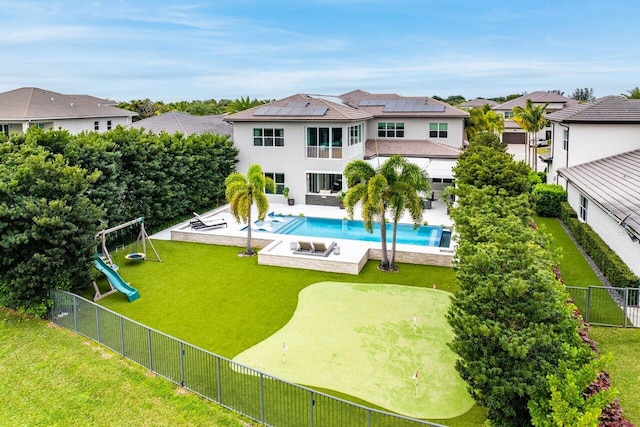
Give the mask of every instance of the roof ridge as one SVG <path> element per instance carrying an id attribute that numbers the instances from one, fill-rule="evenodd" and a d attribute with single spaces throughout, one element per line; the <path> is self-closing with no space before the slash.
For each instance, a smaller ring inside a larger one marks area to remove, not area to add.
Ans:
<path id="1" fill-rule="evenodd" d="M 29 88 L 28 87 L 29 92 L 28 99 L 27 97 L 27 101 L 25 104 L 25 109 L 23 114 L 26 118 L 28 112 L 31 101 L 35 88 L 33 87 Z"/>

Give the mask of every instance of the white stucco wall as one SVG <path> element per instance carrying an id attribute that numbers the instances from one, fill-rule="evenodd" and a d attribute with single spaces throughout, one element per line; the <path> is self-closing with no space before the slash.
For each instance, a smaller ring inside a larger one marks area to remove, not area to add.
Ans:
<path id="1" fill-rule="evenodd" d="M 622 227 L 618 225 L 617 220 L 610 216 L 595 203 L 589 199 L 587 211 L 587 223 L 620 257 L 636 275 L 640 276 L 640 244 L 632 241 Z M 574 210 L 579 213 L 580 209 L 580 192 L 569 183 L 567 190 L 568 190 L 568 201 Z M 585 286 L 592 284 L 584 284 Z"/>
<path id="2" fill-rule="evenodd" d="M 53 129 L 56 130 L 60 128 L 68 131 L 72 134 L 77 134 L 83 131 L 94 131 L 94 122 L 99 120 L 99 133 L 107 132 L 107 121 L 111 120 L 113 129 L 118 125 L 124 126 L 131 123 L 131 118 L 127 116 L 125 117 L 112 117 L 90 118 L 61 119 L 53 120 L 39 120 L 20 122 L 14 122 L 10 124 L 10 132 L 15 132 L 19 134 L 24 134 L 32 123 L 42 124 L 45 130 Z"/>
<path id="3" fill-rule="evenodd" d="M 378 117 L 367 122 L 367 132 L 368 138 L 377 138 L 378 132 L 378 123 L 399 122 L 404 123 L 405 127 L 405 133 L 404 138 L 398 138 L 399 140 L 403 139 L 408 140 L 421 140 L 428 139 L 456 148 L 462 147 L 464 140 L 464 119 L 460 118 L 417 118 L 395 117 Z M 447 138 L 429 138 L 429 123 L 447 123 L 448 131 Z"/>

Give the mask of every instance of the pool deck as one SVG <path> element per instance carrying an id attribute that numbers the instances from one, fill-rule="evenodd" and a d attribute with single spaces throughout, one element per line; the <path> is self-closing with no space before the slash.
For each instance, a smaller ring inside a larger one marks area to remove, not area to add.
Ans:
<path id="1" fill-rule="evenodd" d="M 253 230 L 252 231 L 252 246 L 260 249 L 258 253 L 258 264 L 352 274 L 357 275 L 369 259 L 380 259 L 381 251 L 379 242 L 373 242 L 342 239 L 332 239 L 271 233 L 265 230 Z M 193 230 L 188 221 L 151 236 L 152 238 L 159 239 L 243 247 L 246 245 L 246 224 L 238 223 L 227 205 L 201 215 L 206 221 L 213 218 L 226 220 L 227 226 L 208 230 Z M 445 248 L 398 244 L 396 251 L 396 262 L 450 267 L 453 259 L 454 252 L 452 248 Z M 342 219 L 347 217 L 346 210 L 335 207 L 304 205 L 290 206 L 286 204 L 271 203 L 269 211 L 277 215 L 318 217 Z M 333 251 L 327 257 L 295 253 L 292 247 L 299 241 L 323 242 L 327 247 L 334 241 L 339 249 Z M 431 209 L 425 210 L 424 217 L 428 224 L 450 227 L 452 222 L 446 212 L 446 208 L 442 201 L 434 201 Z M 410 223 L 409 217 L 403 217 L 400 222 Z M 360 219 L 360 213 L 356 211 L 353 219 Z M 388 250 L 392 249 L 389 243 Z"/>

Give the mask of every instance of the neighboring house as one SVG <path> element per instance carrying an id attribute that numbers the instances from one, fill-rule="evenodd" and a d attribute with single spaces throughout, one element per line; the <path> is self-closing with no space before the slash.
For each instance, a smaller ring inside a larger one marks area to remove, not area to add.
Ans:
<path id="1" fill-rule="evenodd" d="M 208 133 L 231 136 L 233 131 L 233 126 L 229 123 L 223 120 L 226 114 L 218 115 L 195 116 L 187 113 L 176 111 L 172 111 L 163 114 L 146 118 L 132 123 L 127 127 L 142 129 L 158 134 L 162 132 L 173 134 L 177 132 L 187 135 Z"/>
<path id="2" fill-rule="evenodd" d="M 223 119 L 233 124 L 234 143 L 240 151 L 237 169 L 245 172 L 251 163 L 259 163 L 266 175 L 275 179 L 278 195 L 286 185 L 290 190 L 290 196 L 300 203 L 322 205 L 338 205 L 337 195 L 346 188 L 342 175 L 345 166 L 354 159 L 366 160 L 376 166 L 392 154 L 401 154 L 424 167 L 432 180 L 435 190 L 452 181 L 452 170 L 464 141 L 464 120 L 469 114 L 447 104 L 427 97 L 406 97 L 395 94 L 373 94 L 359 90 L 338 96 L 329 96 L 298 94 L 228 116 Z M 280 201 L 271 195 L 273 201 Z"/>
<path id="3" fill-rule="evenodd" d="M 542 158 L 549 163 L 548 181 L 562 185 L 568 192 L 568 200 L 581 219 L 590 225 L 600 236 L 629 266 L 635 274 L 640 275 L 640 163 L 640 100 L 632 100 L 617 96 L 608 96 L 564 109 L 547 115 L 553 134 L 551 156 Z"/>
<path id="4" fill-rule="evenodd" d="M 492 108 L 499 104 L 495 101 L 482 98 L 476 98 L 462 103 L 461 103 L 456 107 L 468 110 L 474 108 L 481 108 L 487 105 Z"/>
<path id="5" fill-rule="evenodd" d="M 512 109 L 518 106 L 525 108 L 527 99 L 531 99 L 534 106 L 544 105 L 548 104 L 545 110 L 549 113 L 577 104 L 576 100 L 562 96 L 553 92 L 540 91 L 536 91 L 495 106 L 492 109 L 503 116 L 505 120 L 505 128 L 502 135 L 502 142 L 506 144 L 526 144 L 527 132 L 517 124 L 513 119 L 514 114 Z M 551 140 L 551 130 L 547 127 L 539 132 L 533 139 L 538 140 Z"/>
<path id="6" fill-rule="evenodd" d="M 113 101 L 101 99 L 86 95 L 65 95 L 50 91 L 32 87 L 26 87 L 6 92 L 0 94 L 0 131 L 8 135 L 14 133 L 23 134 L 30 126 L 37 126 L 44 129 L 56 129 L 61 128 L 75 134 L 85 131 L 96 131 L 103 132 L 120 125 L 130 124 L 136 113 L 113 106 Z"/>

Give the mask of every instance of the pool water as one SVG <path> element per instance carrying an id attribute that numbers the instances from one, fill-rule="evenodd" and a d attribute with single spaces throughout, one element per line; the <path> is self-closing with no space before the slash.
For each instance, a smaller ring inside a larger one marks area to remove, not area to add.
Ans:
<path id="1" fill-rule="evenodd" d="M 368 233 L 365 229 L 362 221 L 352 220 L 309 217 L 289 217 L 270 214 L 265 221 L 257 221 L 254 227 L 255 231 L 264 231 L 279 234 L 296 235 L 325 238 L 333 238 L 380 242 L 380 229 L 379 224 L 375 223 L 373 233 Z M 422 226 L 414 230 L 411 224 L 398 224 L 396 242 L 400 244 L 406 244 L 439 247 L 443 243 L 448 245 L 450 232 L 439 226 Z M 387 241 L 391 243 L 393 226 L 390 222 L 387 226 Z"/>

